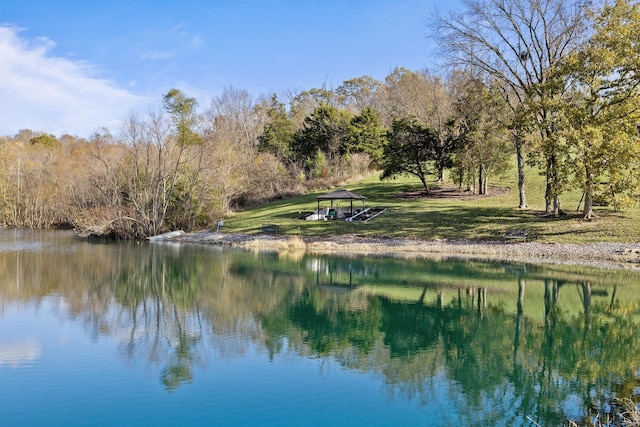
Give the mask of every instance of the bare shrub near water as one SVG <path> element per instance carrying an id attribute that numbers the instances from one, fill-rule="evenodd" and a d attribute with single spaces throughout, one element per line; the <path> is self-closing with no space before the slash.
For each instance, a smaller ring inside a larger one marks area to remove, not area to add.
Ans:
<path id="1" fill-rule="evenodd" d="M 629 398 L 618 398 L 614 400 L 617 412 L 614 410 L 612 414 L 597 414 L 595 417 L 591 416 L 579 423 L 571 420 L 568 425 L 570 427 L 589 426 L 596 427 L 640 427 L 640 410 L 635 402 Z"/>
<path id="2" fill-rule="evenodd" d="M 112 207 L 100 207 L 79 211 L 74 219 L 74 228 L 77 234 L 81 237 L 87 237 L 91 236 L 117 238 L 136 239 L 142 239 L 146 236 L 141 225 L 133 218 L 132 213 L 125 208 L 120 206 Z"/>

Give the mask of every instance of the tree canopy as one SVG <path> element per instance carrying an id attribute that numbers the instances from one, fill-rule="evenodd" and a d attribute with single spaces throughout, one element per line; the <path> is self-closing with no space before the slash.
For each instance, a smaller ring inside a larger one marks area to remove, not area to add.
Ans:
<path id="1" fill-rule="evenodd" d="M 606 4 L 601 11 L 588 14 L 594 32 L 589 41 L 563 60 L 555 69 L 554 79 L 566 83 L 567 89 L 566 95 L 553 104 L 561 118 L 559 134 L 566 142 L 567 147 L 563 161 L 571 166 L 577 185 L 583 189 L 585 196 L 583 214 L 586 219 L 593 217 L 593 200 L 596 193 L 609 194 L 617 205 L 630 201 L 629 196 L 639 189 L 638 175 L 640 164 L 640 141 L 638 125 L 640 121 L 640 15 L 637 4 L 619 0 L 612 4 Z"/>
<path id="2" fill-rule="evenodd" d="M 421 124 L 414 118 L 402 118 L 394 121 L 388 136 L 388 143 L 385 147 L 384 154 L 382 179 L 387 179 L 399 174 L 413 175 L 419 179 L 427 193 L 429 193 L 428 176 L 438 174 L 434 163 L 437 157 L 438 143 L 437 134 L 429 127 Z"/>

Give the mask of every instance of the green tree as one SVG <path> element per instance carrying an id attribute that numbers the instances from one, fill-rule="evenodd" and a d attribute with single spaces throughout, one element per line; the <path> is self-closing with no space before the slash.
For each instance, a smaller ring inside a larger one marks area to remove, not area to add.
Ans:
<path id="1" fill-rule="evenodd" d="M 309 171 L 311 177 L 315 178 L 319 178 L 326 179 L 330 174 L 330 168 L 326 158 L 324 154 L 321 150 L 317 150 L 316 155 L 312 158 L 308 159 L 305 163 L 305 169 Z"/>
<path id="2" fill-rule="evenodd" d="M 372 167 L 380 167 L 382 163 L 383 153 L 387 132 L 380 121 L 378 116 L 372 108 L 367 107 L 358 115 L 353 117 L 350 122 L 348 139 L 343 149 L 344 154 L 361 153 L 367 154 L 370 158 Z"/>
<path id="3" fill-rule="evenodd" d="M 336 108 L 338 108 L 337 98 L 334 92 L 328 89 L 324 85 L 320 88 L 314 88 L 289 95 L 290 117 L 294 124 L 294 129 L 297 130 L 303 126 L 306 118 L 312 114 L 316 108 L 322 105 L 327 105 Z"/>
<path id="4" fill-rule="evenodd" d="M 305 118 L 303 128 L 295 133 L 292 149 L 295 159 L 303 162 L 315 156 L 318 149 L 322 151 L 329 159 L 333 159 L 341 152 L 348 136 L 348 125 L 351 115 L 326 104 L 319 104 L 309 116 Z"/>
<path id="5" fill-rule="evenodd" d="M 294 134 L 292 121 L 289 118 L 285 110 L 285 105 L 278 100 L 276 95 L 272 95 L 267 112 L 267 122 L 263 129 L 263 133 L 258 137 L 259 147 L 260 151 L 271 153 L 281 160 L 289 157 Z"/>
<path id="6" fill-rule="evenodd" d="M 413 71 L 403 68 L 397 68 L 385 78 L 384 99 L 380 107 L 382 112 L 383 122 L 390 125 L 393 119 L 404 117 L 414 117 L 421 123 L 429 126 L 437 135 L 440 148 L 436 152 L 435 165 L 438 170 L 438 181 L 445 181 L 445 171 L 452 166 L 451 151 L 455 142 L 449 124 L 453 111 L 453 99 L 450 89 L 443 79 L 427 70 Z"/>
<path id="7" fill-rule="evenodd" d="M 613 4 L 607 4 L 600 10 L 591 12 L 589 16 L 594 32 L 590 40 L 582 48 L 566 58 L 558 68 L 557 77 L 560 81 L 568 80 L 570 89 L 568 96 L 556 104 L 563 118 L 561 133 L 568 145 L 566 162 L 572 165 L 575 177 L 585 194 L 583 214 L 585 219 L 593 218 L 593 198 L 602 182 L 607 182 L 604 191 L 632 195 L 639 189 L 638 175 L 640 164 L 640 142 L 637 125 L 640 120 L 640 14 L 637 3 L 618 0 Z"/>
<path id="8" fill-rule="evenodd" d="M 511 151 L 505 126 L 506 119 L 508 115 L 506 106 L 495 88 L 489 88 L 479 79 L 470 77 L 464 80 L 464 88 L 456 103 L 457 114 L 456 123 L 460 133 L 458 139 L 460 145 L 456 151 L 456 161 L 461 173 L 460 182 L 465 180 L 464 174 L 477 179 L 478 194 L 486 194 L 488 187 L 488 174 L 503 172 L 507 167 Z"/>
<path id="9" fill-rule="evenodd" d="M 55 136 L 50 134 L 45 133 L 38 136 L 33 137 L 28 141 L 32 145 L 40 145 L 53 148 L 57 148 L 61 147 L 61 143 Z"/>
<path id="10" fill-rule="evenodd" d="M 437 170 L 434 165 L 438 140 L 436 133 L 428 127 L 421 124 L 414 118 L 404 118 L 394 120 L 388 138 L 388 143 L 385 147 L 384 154 L 382 179 L 387 179 L 402 174 L 415 176 L 420 180 L 426 192 L 430 192 L 427 181 L 427 176 L 437 174 Z"/>
<path id="11" fill-rule="evenodd" d="M 184 228 L 191 229 L 195 227 L 195 222 L 199 212 L 199 200 L 201 196 L 202 188 L 200 181 L 200 175 L 202 168 L 202 154 L 203 139 L 197 131 L 200 120 L 196 110 L 198 104 L 195 98 L 188 97 L 178 89 L 171 89 L 163 98 L 163 104 L 165 111 L 169 114 L 174 127 L 174 132 L 175 146 L 175 163 L 171 167 L 175 168 L 172 181 L 172 187 L 167 195 L 168 199 L 166 221 L 171 228 Z"/>
<path id="12" fill-rule="evenodd" d="M 170 115 L 176 129 L 177 135 L 177 141 L 180 146 L 186 146 L 196 144 L 200 144 L 202 141 L 200 137 L 195 131 L 198 120 L 196 111 L 197 101 L 193 98 L 186 97 L 180 90 L 174 88 L 163 96 L 163 104 L 164 108 Z"/>
<path id="13" fill-rule="evenodd" d="M 559 140 L 553 136 L 557 128 L 556 118 L 543 101 L 555 96 L 555 88 L 544 85 L 549 78 L 550 69 L 580 44 L 584 26 L 583 17 L 586 9 L 580 3 L 568 3 L 563 0 L 468 0 L 461 11 L 446 17 L 435 15 L 432 24 L 432 31 L 442 48 L 442 53 L 449 65 L 459 69 L 470 69 L 487 78 L 500 84 L 502 96 L 513 113 L 512 134 L 517 158 L 520 208 L 526 208 L 524 146 L 525 134 L 535 130 L 542 146 L 538 151 L 544 155 L 542 163 L 546 170 L 549 183 L 546 194 L 546 210 L 550 212 L 552 200 L 554 214 L 558 214 L 561 175 L 556 162 L 559 156 L 555 144 Z M 542 90 L 552 90 L 551 94 Z"/>

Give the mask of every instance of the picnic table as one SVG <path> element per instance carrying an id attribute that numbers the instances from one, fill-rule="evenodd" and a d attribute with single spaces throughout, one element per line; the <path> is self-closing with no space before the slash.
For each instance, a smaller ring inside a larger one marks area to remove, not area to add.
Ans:
<path id="1" fill-rule="evenodd" d="M 516 229 L 510 229 L 504 232 L 502 236 L 505 239 L 522 239 L 524 243 L 525 242 L 526 242 L 529 234 L 528 231 L 524 230 Z"/>
<path id="2" fill-rule="evenodd" d="M 265 233 L 278 234 L 279 232 L 279 225 L 273 224 L 263 224 L 260 228 L 261 232 Z"/>

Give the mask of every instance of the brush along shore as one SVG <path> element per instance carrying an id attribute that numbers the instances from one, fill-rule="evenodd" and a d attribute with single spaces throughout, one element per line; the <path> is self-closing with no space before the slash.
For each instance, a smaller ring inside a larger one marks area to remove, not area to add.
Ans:
<path id="1" fill-rule="evenodd" d="M 496 260 L 542 264 L 560 264 L 581 265 L 604 268 L 629 269 L 640 269 L 640 243 L 631 244 L 602 242 L 579 244 L 500 241 L 446 240 L 418 240 L 399 238 L 367 237 L 350 234 L 323 238 L 264 234 L 249 234 L 206 231 L 199 231 L 171 236 L 161 241 L 207 244 L 248 249 L 284 252 L 305 252 L 311 254 L 329 254 L 355 256 L 375 256 L 417 258 L 457 258 L 481 260 Z"/>

